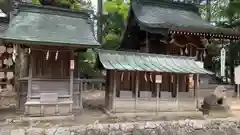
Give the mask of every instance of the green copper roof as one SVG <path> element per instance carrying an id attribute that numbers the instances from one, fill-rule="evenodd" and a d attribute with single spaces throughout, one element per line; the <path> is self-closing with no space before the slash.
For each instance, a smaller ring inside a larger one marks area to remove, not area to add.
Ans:
<path id="1" fill-rule="evenodd" d="M 137 21 L 141 28 L 151 32 L 153 32 L 157 33 L 159 29 L 165 28 L 170 30 L 181 31 L 189 32 L 202 33 L 206 33 L 219 35 L 232 36 L 240 36 L 240 33 L 237 32 L 230 29 L 224 28 L 219 28 L 214 26 L 203 20 L 200 16 L 198 12 L 198 8 L 190 4 L 173 2 L 169 2 L 162 0 L 163 1 L 158 0 L 152 1 L 154 0 L 133 0 L 132 5 L 132 9 Z"/>
<path id="2" fill-rule="evenodd" d="M 30 44 L 58 45 L 63 45 L 82 46 L 89 47 L 98 46 L 99 44 L 95 39 L 93 33 L 93 28 L 91 22 L 89 19 L 89 14 L 86 12 L 77 12 L 58 8 L 28 5 L 21 5 L 17 14 L 10 23 L 8 29 L 0 36 L 5 40 L 10 42 L 14 42 Z"/>
<path id="3" fill-rule="evenodd" d="M 161 72 L 178 73 L 182 73 L 203 74 L 214 74 L 197 65 L 196 61 L 192 58 L 179 56 L 174 56 L 155 54 L 140 53 L 134 52 L 113 51 L 107 50 L 97 50 L 99 59 L 101 63 L 105 69 L 116 70 L 121 70 L 140 71 Z"/>

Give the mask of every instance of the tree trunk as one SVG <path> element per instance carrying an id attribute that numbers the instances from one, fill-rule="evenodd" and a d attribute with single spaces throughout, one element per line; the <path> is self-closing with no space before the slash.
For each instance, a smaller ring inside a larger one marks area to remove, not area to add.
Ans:
<path id="1" fill-rule="evenodd" d="M 211 22 L 211 1 L 209 0 L 206 1 L 207 11 L 207 21 L 210 22 Z"/>
<path id="2" fill-rule="evenodd" d="M 98 11 L 97 18 L 98 16 L 97 25 L 97 38 L 99 43 L 101 44 L 102 42 L 102 37 L 103 39 L 102 34 L 102 23 L 103 9 L 103 0 L 98 0 Z"/>

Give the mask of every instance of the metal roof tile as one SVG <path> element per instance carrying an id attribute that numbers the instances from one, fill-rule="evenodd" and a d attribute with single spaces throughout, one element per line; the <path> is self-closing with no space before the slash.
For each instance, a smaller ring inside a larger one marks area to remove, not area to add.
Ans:
<path id="1" fill-rule="evenodd" d="M 203 68 L 198 66 L 193 58 L 178 56 L 180 57 L 171 56 L 167 55 L 155 54 L 140 53 L 132 52 L 114 51 L 106 50 L 99 50 L 100 49 L 97 50 L 100 61 L 105 69 L 116 70 L 124 70 L 139 71 L 160 72 L 177 73 L 198 74 L 213 74 L 213 73 Z"/>

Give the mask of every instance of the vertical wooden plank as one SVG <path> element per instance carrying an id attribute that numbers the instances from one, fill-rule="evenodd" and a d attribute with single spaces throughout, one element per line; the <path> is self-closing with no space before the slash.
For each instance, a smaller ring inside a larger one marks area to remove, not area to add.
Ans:
<path id="1" fill-rule="evenodd" d="M 116 80 L 117 82 L 116 78 L 117 80 L 116 74 L 117 76 L 116 71 L 113 71 L 113 92 L 112 99 L 113 97 L 112 104 L 112 108 L 115 113 L 116 110 L 115 105 L 116 99 L 115 101 L 116 98 L 116 94 L 117 84 Z"/>
<path id="2" fill-rule="evenodd" d="M 136 81 L 135 86 L 136 84 L 135 89 L 135 105 L 134 112 L 136 112 L 137 108 L 138 98 L 139 84 L 139 73 L 140 72 L 136 71 Z"/>
<path id="3" fill-rule="evenodd" d="M 177 109 L 179 112 L 179 74 L 175 77 L 177 77 L 176 80 L 176 101 Z"/>
<path id="4" fill-rule="evenodd" d="M 199 84 L 199 75 L 197 73 L 196 78 L 196 89 L 194 90 L 196 90 L 195 94 L 196 100 L 196 108 L 198 109 L 199 108 L 198 104 L 199 104 L 198 98 L 198 94 Z"/>
<path id="5" fill-rule="evenodd" d="M 196 75 L 193 76 L 194 84 L 194 97 L 196 108 L 197 110 L 198 108 L 197 98 L 196 89 Z"/>
<path id="6" fill-rule="evenodd" d="M 29 56 L 30 60 L 29 63 L 29 67 L 28 82 L 28 90 L 27 99 L 30 100 L 31 98 L 32 83 L 32 76 L 33 66 L 33 62 L 34 54 L 31 53 Z"/>
<path id="7" fill-rule="evenodd" d="M 76 108 L 80 109 L 80 98 L 81 94 L 80 89 L 80 83 L 78 80 L 76 85 L 75 83 L 77 82 L 74 80 L 75 81 L 74 86 L 74 93 L 78 93 L 76 95 L 74 94 L 76 96 L 76 100 L 77 106 Z M 79 80 L 79 79 L 80 78 L 76 79 Z"/>
<path id="8" fill-rule="evenodd" d="M 158 115 L 159 107 L 159 97 L 160 87 L 160 83 L 156 83 L 157 87 L 157 92 L 156 105 L 156 111 Z"/>
<path id="9" fill-rule="evenodd" d="M 82 93 L 83 89 L 83 81 L 81 79 L 80 84 L 80 101 L 79 99 L 80 103 L 80 109 L 83 109 L 83 101 L 82 103 L 83 99 L 82 96 L 83 98 L 83 91 Z"/>
<path id="10" fill-rule="evenodd" d="M 70 76 L 70 80 L 69 84 L 70 82 L 69 86 L 70 100 L 71 101 L 73 101 L 73 80 L 74 74 L 74 70 L 73 68 L 72 70 L 70 66 L 70 73 L 69 72 Z M 74 52 L 71 52 L 70 55 L 71 55 L 70 60 L 74 60 Z M 72 105 L 70 105 L 70 112 L 72 112 Z"/>
<path id="11" fill-rule="evenodd" d="M 106 70 L 106 74 L 105 79 L 106 83 L 105 81 L 105 107 L 108 109 L 110 109 L 109 101 L 109 97 L 110 83 L 110 71 L 108 70 Z"/>

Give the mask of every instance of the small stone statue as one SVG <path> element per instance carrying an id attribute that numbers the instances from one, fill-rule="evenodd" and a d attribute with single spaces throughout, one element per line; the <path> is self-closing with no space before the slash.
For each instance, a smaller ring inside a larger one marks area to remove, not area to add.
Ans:
<path id="1" fill-rule="evenodd" d="M 205 97 L 204 96 L 203 104 L 202 104 L 200 109 L 198 110 L 201 111 L 202 111 L 203 115 L 209 115 L 209 114 L 211 110 L 211 108 L 212 110 L 214 106 L 224 106 L 222 107 L 226 106 L 225 102 L 226 98 L 226 90 L 224 86 L 218 86 L 214 91 L 214 92 L 209 95 Z"/>

